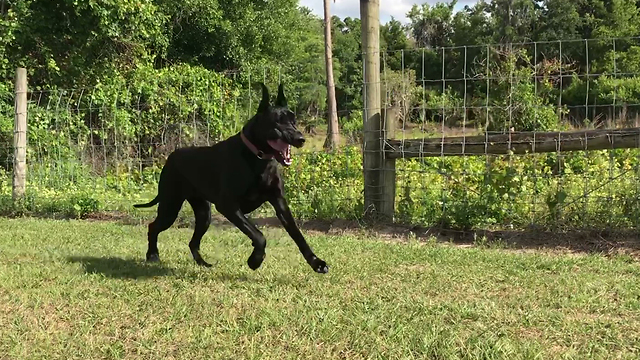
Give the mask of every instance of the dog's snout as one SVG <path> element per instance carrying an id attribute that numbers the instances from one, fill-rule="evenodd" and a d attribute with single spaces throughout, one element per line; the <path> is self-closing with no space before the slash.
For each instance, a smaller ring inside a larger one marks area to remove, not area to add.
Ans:
<path id="1" fill-rule="evenodd" d="M 302 134 L 300 132 L 293 137 L 294 146 L 298 147 L 302 147 L 305 144 L 306 140 Z"/>

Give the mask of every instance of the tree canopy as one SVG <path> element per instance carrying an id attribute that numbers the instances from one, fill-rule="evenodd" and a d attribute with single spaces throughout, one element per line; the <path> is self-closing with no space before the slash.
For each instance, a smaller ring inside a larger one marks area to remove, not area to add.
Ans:
<path id="1" fill-rule="evenodd" d="M 37 88 L 74 88 L 138 78 L 144 74 L 152 76 L 163 69 L 188 69 L 194 67 L 213 72 L 237 71 L 258 74 L 266 68 L 284 78 L 289 88 L 295 88 L 294 101 L 297 113 L 315 118 L 325 111 L 326 95 L 323 56 L 323 20 L 294 0 L 92 0 L 0 0 L 0 92 L 8 93 L 16 66 L 28 68 L 31 86 Z M 515 72 L 528 77 L 550 75 L 550 81 L 539 86 L 529 80 L 522 82 L 521 91 L 547 90 L 532 95 L 537 100 L 528 100 L 522 105 L 550 106 L 560 103 L 570 108 L 582 102 L 588 92 L 605 104 L 612 96 L 600 93 L 610 88 L 621 89 L 629 101 L 636 101 L 634 77 L 621 78 L 621 74 L 637 74 L 640 69 L 640 45 L 632 39 L 640 34 L 640 2 L 633 0 L 482 0 L 457 12 L 457 2 L 447 2 L 416 4 L 407 14 L 408 24 L 393 19 L 381 26 L 382 63 L 389 89 L 408 83 L 412 94 L 402 94 L 409 108 L 446 101 L 459 101 L 466 95 L 468 104 L 500 103 L 504 98 L 500 81 L 490 85 L 494 98 L 486 99 L 486 83 L 462 84 L 452 83 L 444 93 L 438 80 L 460 78 L 488 72 L 507 77 Z M 338 112 L 341 119 L 362 108 L 361 91 L 362 73 L 360 19 L 334 17 L 331 22 Z M 560 71 L 599 74 L 588 90 L 579 77 L 572 81 L 553 78 Z M 519 46 L 524 52 L 515 51 L 510 44 L 542 42 L 538 48 Z M 411 113 L 410 118 L 424 120 L 443 114 Z M 495 45 L 489 54 L 483 46 L 487 44 Z M 242 75 L 235 80 L 248 82 L 247 75 Z M 585 44 L 582 39 L 598 39 Z M 445 51 L 446 64 L 441 63 Z"/>

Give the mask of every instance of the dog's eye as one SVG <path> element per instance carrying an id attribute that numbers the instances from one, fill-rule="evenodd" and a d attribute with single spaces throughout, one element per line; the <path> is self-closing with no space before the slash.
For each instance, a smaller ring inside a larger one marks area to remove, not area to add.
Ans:
<path id="1" fill-rule="evenodd" d="M 290 112 L 287 117 L 288 122 L 292 124 L 292 125 L 296 125 L 296 120 L 295 115 L 291 112 Z"/>

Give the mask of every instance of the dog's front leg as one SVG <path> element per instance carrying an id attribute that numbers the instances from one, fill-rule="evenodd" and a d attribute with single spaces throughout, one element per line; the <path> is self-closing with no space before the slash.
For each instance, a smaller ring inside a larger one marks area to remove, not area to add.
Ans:
<path id="1" fill-rule="evenodd" d="M 247 261 L 248 266 L 253 270 L 257 270 L 261 266 L 266 254 L 266 239 L 260 230 L 252 223 L 246 217 L 242 212 L 239 207 L 221 206 L 217 205 L 216 209 L 246 235 L 251 239 L 254 249 Z"/>
<path id="2" fill-rule="evenodd" d="M 313 270 L 319 273 L 328 273 L 328 268 L 326 262 L 316 256 L 308 244 L 298 227 L 287 203 L 285 197 L 279 196 L 270 201 L 270 202 L 274 208 L 279 219 L 288 233 L 297 245 L 301 253 Z"/>

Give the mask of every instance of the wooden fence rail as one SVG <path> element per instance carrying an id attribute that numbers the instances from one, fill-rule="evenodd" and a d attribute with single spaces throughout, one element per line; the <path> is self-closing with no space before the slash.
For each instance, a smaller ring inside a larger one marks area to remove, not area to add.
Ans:
<path id="1" fill-rule="evenodd" d="M 459 136 L 438 138 L 412 139 L 403 140 L 391 139 L 385 141 L 385 156 L 392 159 L 422 157 L 457 156 L 470 156 L 543 153 L 577 151 L 587 151 L 611 149 L 634 148 L 640 148 L 640 128 L 627 128 L 625 129 L 605 129 L 557 132 L 526 132 L 503 134 L 493 134 L 463 137 Z"/>

